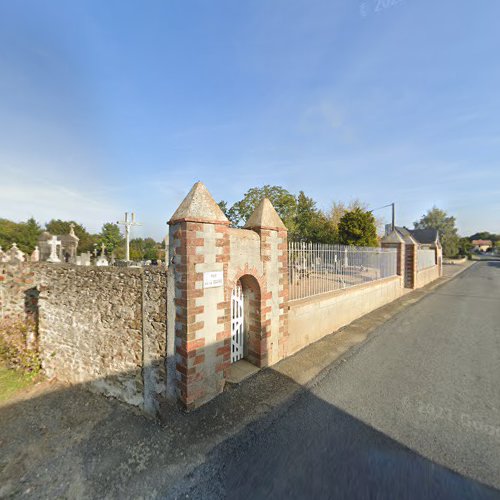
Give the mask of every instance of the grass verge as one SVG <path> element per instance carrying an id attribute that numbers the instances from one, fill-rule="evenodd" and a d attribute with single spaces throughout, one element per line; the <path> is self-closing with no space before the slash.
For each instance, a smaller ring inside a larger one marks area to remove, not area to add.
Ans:
<path id="1" fill-rule="evenodd" d="M 33 384 L 33 377 L 20 370 L 9 369 L 7 366 L 0 361 L 0 403 L 5 401 L 11 398 L 19 391 Z"/>

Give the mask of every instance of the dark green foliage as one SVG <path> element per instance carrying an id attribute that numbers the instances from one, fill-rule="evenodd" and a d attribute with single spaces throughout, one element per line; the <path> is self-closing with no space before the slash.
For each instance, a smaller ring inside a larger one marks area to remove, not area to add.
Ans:
<path id="1" fill-rule="evenodd" d="M 42 231 L 41 227 L 33 217 L 24 222 L 16 223 L 7 219 L 0 219 L 0 245 L 3 249 L 5 251 L 9 249 L 13 243 L 16 243 L 19 249 L 27 254 L 31 254 L 37 244 L 38 238 Z"/>
<path id="2" fill-rule="evenodd" d="M 455 217 L 450 216 L 443 210 L 433 207 L 418 221 L 414 223 L 415 229 L 435 229 L 438 231 L 443 249 L 443 256 L 449 258 L 456 257 L 459 253 L 459 237 L 455 223 L 456 223 Z"/>
<path id="3" fill-rule="evenodd" d="M 157 243 L 154 239 L 150 238 L 143 239 L 141 238 L 135 238 L 130 241 L 130 259 L 133 261 L 151 260 L 155 260 L 159 258 L 159 253 L 161 249 L 161 243 Z"/>
<path id="4" fill-rule="evenodd" d="M 260 188 L 255 187 L 248 190 L 243 199 L 233 204 L 231 208 L 227 209 L 227 205 L 224 201 L 219 204 L 228 218 L 235 227 L 242 227 L 259 204 L 263 198 L 268 198 L 271 202 L 282 220 L 289 230 L 293 229 L 293 224 L 296 208 L 296 200 L 295 196 L 282 187 L 277 186 L 266 185 Z"/>
<path id="5" fill-rule="evenodd" d="M 289 239 L 299 241 L 308 241 L 324 243 L 335 243 L 337 239 L 337 235 L 336 228 L 334 228 L 325 214 L 316 208 L 316 202 L 311 198 L 306 196 L 304 192 L 300 190 L 296 204 L 296 212 L 292 229 L 289 234 Z"/>
<path id="6" fill-rule="evenodd" d="M 471 252 L 473 246 L 469 238 L 460 238 L 458 242 L 458 255 L 461 256 L 470 256 Z"/>
<path id="7" fill-rule="evenodd" d="M 103 242 L 107 251 L 110 255 L 113 251 L 119 247 L 123 240 L 120 230 L 119 225 L 112 223 L 105 223 L 102 227 L 101 233 L 99 235 L 98 245 L 100 246 Z"/>
<path id="8" fill-rule="evenodd" d="M 360 208 L 355 208 L 354 210 L 348 211 L 341 218 L 338 226 L 339 238 L 340 243 L 346 245 L 350 245 L 366 247 L 373 247 L 378 246 L 376 223 L 373 213 L 365 211 Z"/>
<path id="9" fill-rule="evenodd" d="M 249 189 L 244 197 L 229 208 L 224 200 L 219 202 L 219 206 L 234 226 L 239 227 L 244 225 L 263 198 L 268 198 L 271 202 L 288 230 L 288 236 L 290 240 L 301 241 L 310 241 L 326 243 L 333 243 L 337 241 L 337 233 L 336 228 L 325 214 L 316 208 L 316 202 L 302 191 L 296 196 L 280 186 L 266 185 L 260 188 L 256 187 Z"/>

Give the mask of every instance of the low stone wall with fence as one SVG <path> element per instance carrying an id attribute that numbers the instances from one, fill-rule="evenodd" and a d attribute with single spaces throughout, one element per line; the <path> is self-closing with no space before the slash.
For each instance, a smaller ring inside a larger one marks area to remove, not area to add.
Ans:
<path id="1" fill-rule="evenodd" d="M 288 317 L 289 331 L 288 354 L 292 354 L 311 343 L 335 331 L 368 313 L 397 299 L 412 289 L 423 287 L 441 276 L 441 248 L 420 247 L 411 241 L 411 249 L 397 234 L 383 242 L 383 248 L 360 248 L 337 245 L 324 245 L 298 242 L 289 244 L 289 288 Z"/>
<path id="2" fill-rule="evenodd" d="M 288 319 L 289 331 L 288 354 L 292 354 L 306 346 L 350 323 L 356 319 L 400 297 L 404 292 L 401 277 L 397 275 L 398 251 L 393 248 L 374 248 L 290 242 L 289 247 L 289 286 Z"/>
<path id="3" fill-rule="evenodd" d="M 368 313 L 397 299 L 406 293 L 402 286 L 400 276 L 394 276 L 348 288 L 289 302 L 288 313 L 289 337 L 289 356 L 308 345 L 337 330 Z"/>

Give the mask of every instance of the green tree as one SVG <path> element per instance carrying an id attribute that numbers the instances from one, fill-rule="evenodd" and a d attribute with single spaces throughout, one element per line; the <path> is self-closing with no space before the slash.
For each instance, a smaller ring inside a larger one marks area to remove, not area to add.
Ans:
<path id="1" fill-rule="evenodd" d="M 351 245 L 369 247 L 374 247 L 378 245 L 376 225 L 375 219 L 372 213 L 365 211 L 360 208 L 355 208 L 354 210 L 348 211 L 341 217 L 338 227 L 339 239 L 340 243 L 346 245 Z"/>
<path id="2" fill-rule="evenodd" d="M 4 251 L 9 249 L 13 243 L 16 243 L 19 249 L 27 254 L 31 254 L 37 244 L 38 238 L 42 231 L 41 227 L 34 218 L 30 218 L 25 222 L 16 223 L 7 219 L 0 219 L 0 244 Z"/>
<path id="3" fill-rule="evenodd" d="M 294 195 L 281 186 L 276 186 L 266 185 L 262 187 L 255 187 L 248 190 L 243 199 L 233 204 L 231 208 L 227 210 L 227 204 L 222 205 L 226 211 L 226 215 L 233 225 L 237 227 L 243 226 L 263 198 L 268 198 L 271 202 L 289 231 L 293 231 L 294 227 L 294 218 L 296 210 L 296 200 Z"/>
<path id="4" fill-rule="evenodd" d="M 157 242 L 152 238 L 135 238 L 130 241 L 130 259 L 133 261 L 150 260 L 154 260 L 159 258 L 159 251 L 161 248 L 161 244 Z"/>
<path id="5" fill-rule="evenodd" d="M 40 224 L 32 217 L 23 223 L 20 223 L 22 236 L 20 240 L 21 250 L 23 246 L 27 250 L 22 250 L 31 253 L 34 249 L 38 242 L 38 239 L 42 231 Z"/>
<path id="6" fill-rule="evenodd" d="M 315 201 L 311 198 L 306 196 L 304 192 L 300 191 L 297 197 L 296 215 L 294 219 L 293 230 L 289 235 L 289 239 L 301 241 L 310 241 L 324 243 L 335 243 L 337 235 L 336 229 L 332 225 L 324 213 L 317 209 Z"/>
<path id="7" fill-rule="evenodd" d="M 93 250 L 94 246 L 98 241 L 98 236 L 89 233 L 84 226 L 74 221 L 64 221 L 60 219 L 53 219 L 46 224 L 46 231 L 54 235 L 60 235 L 69 234 L 70 230 L 70 225 L 73 223 L 75 235 L 79 238 L 78 249 L 79 253 L 85 252 Z"/>
<path id="8" fill-rule="evenodd" d="M 159 250 L 160 244 L 156 242 L 153 238 L 146 238 L 144 241 L 144 257 L 142 257 L 146 260 L 154 260 L 158 259 Z"/>
<path id="9" fill-rule="evenodd" d="M 459 238 L 458 245 L 458 254 L 461 256 L 468 256 L 472 253 L 471 252 L 473 246 L 469 238 Z"/>
<path id="10" fill-rule="evenodd" d="M 419 221 L 414 223 L 415 229 L 435 229 L 438 231 L 443 249 L 443 256 L 449 258 L 457 256 L 459 252 L 459 238 L 456 226 L 456 220 L 454 216 L 449 216 L 445 211 L 433 206 Z"/>
<path id="11" fill-rule="evenodd" d="M 218 203 L 218 205 L 229 220 L 228 213 L 229 209 L 226 201 L 222 200 Z"/>
<path id="12" fill-rule="evenodd" d="M 102 227 L 101 233 L 99 235 L 98 244 L 102 245 L 103 242 L 109 254 L 119 247 L 123 240 L 120 230 L 119 225 L 112 223 L 105 223 Z"/>
<path id="13" fill-rule="evenodd" d="M 329 221 L 331 226 L 336 230 L 338 230 L 338 226 L 342 217 L 346 212 L 355 210 L 357 208 L 364 211 L 368 211 L 368 204 L 356 198 L 350 201 L 347 205 L 343 201 L 335 202 L 337 201 L 332 202 L 331 207 L 327 215 Z M 377 229 L 382 229 L 384 226 L 384 219 L 375 216 L 375 223 Z"/>

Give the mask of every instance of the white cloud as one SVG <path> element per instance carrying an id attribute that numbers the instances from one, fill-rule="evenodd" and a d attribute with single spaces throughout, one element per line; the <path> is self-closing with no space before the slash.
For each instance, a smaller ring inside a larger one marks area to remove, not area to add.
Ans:
<path id="1" fill-rule="evenodd" d="M 94 192 L 87 186 L 61 182 L 55 183 L 41 176 L 36 176 L 31 172 L 22 172 L 16 169 L 8 168 L 2 168 L 2 187 L 0 201 L 0 213 L 2 217 L 18 221 L 33 216 L 42 224 L 53 218 L 72 219 L 81 223 L 91 231 L 98 231 L 103 222 L 113 220 L 119 216 L 121 210 L 114 200 L 110 199 L 106 190 L 101 190 Z"/>

